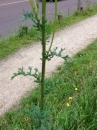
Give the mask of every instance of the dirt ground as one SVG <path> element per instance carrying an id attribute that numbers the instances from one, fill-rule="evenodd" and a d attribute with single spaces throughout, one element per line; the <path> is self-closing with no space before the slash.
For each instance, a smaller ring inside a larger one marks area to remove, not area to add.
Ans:
<path id="1" fill-rule="evenodd" d="M 37 85 L 32 81 L 35 80 L 31 77 L 27 77 L 19 76 L 12 80 L 11 81 L 11 77 L 15 71 L 16 73 L 18 69 L 19 68 L 23 66 L 26 71 L 28 67 L 31 66 L 34 68 L 38 68 L 40 72 L 41 70 L 41 59 L 40 61 L 41 55 L 41 45 L 40 43 L 36 43 L 29 46 L 24 47 L 19 50 L 15 53 L 7 58 L 8 59 L 0 60 L 0 115 L 1 115 L 13 106 L 17 104 L 24 95 L 28 93 L 31 89 L 35 87 Z M 79 51 L 83 49 L 93 41 L 97 38 L 97 15 L 94 16 L 89 18 L 71 26 L 59 31 L 55 34 L 55 38 L 53 44 L 53 48 L 58 47 L 60 50 L 60 48 L 64 48 L 66 49 L 63 54 L 63 55 L 67 54 L 71 57 L 73 56 Z M 46 72 L 46 76 L 50 76 L 52 72 L 54 72 L 56 71 L 58 66 L 62 65 L 64 62 L 62 59 L 54 57 L 52 60 L 47 63 Z M 49 45 L 50 44 L 47 44 L 47 48 Z"/>

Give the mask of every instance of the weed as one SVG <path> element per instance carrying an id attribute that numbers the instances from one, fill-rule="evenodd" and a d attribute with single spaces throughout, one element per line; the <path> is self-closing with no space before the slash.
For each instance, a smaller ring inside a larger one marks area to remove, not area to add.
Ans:
<path id="1" fill-rule="evenodd" d="M 89 45 L 86 49 L 78 53 L 72 60 L 68 62 L 63 66 L 59 67 L 59 72 L 54 74 L 48 79 L 46 79 L 45 89 L 45 106 L 47 106 L 45 110 L 49 111 L 50 119 L 45 118 L 46 124 L 44 125 L 49 125 L 49 124 L 56 130 L 58 129 L 63 130 L 89 130 L 93 129 L 96 130 L 97 122 L 97 59 L 97 39 L 93 44 Z M 32 130 L 33 119 L 28 112 L 31 112 L 33 115 L 33 110 L 37 110 L 39 105 L 40 91 L 40 87 L 36 88 L 30 92 L 28 97 L 22 99 L 20 106 L 16 109 L 14 109 L 5 114 L 0 120 L 0 130 L 4 130 L 4 125 L 2 121 L 2 120 L 6 120 L 6 124 L 8 124 L 8 130 L 17 129 L 15 128 L 22 129 L 26 130 L 24 129 Z M 35 116 L 37 115 L 34 112 Z M 37 104 L 37 109 L 36 107 Z M 49 122 L 51 121 L 52 123 Z"/>

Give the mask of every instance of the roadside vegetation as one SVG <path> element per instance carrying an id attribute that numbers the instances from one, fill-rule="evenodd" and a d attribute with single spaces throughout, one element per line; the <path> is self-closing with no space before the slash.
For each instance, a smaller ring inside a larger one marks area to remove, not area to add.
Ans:
<path id="1" fill-rule="evenodd" d="M 53 124 L 53 130 L 96 130 L 97 128 L 97 40 L 96 40 L 84 50 L 78 53 L 74 57 L 63 66 L 58 67 L 58 72 L 54 74 L 48 79 L 46 79 L 47 85 L 45 85 L 45 103 L 46 109 L 48 113 L 48 117 L 51 119 L 47 119 L 46 125 L 50 125 L 51 127 Z M 23 98 L 18 108 L 15 108 L 6 113 L 5 114 L 4 116 L 0 118 L 0 130 L 32 130 L 32 128 L 33 122 L 35 118 L 32 117 L 34 111 L 34 115 L 40 116 L 38 112 L 39 110 L 38 103 L 39 105 L 40 91 L 40 86 L 33 91 L 32 89 L 32 91 L 27 98 Z M 34 123 L 36 124 L 34 125 L 38 125 L 38 119 L 36 119 Z M 9 129 L 4 129 L 7 127 Z M 45 115 L 44 113 L 44 117 L 45 119 Z M 50 129 L 45 129 L 48 130 Z"/>
<path id="2" fill-rule="evenodd" d="M 32 28 L 27 31 L 27 34 L 24 28 L 20 27 L 18 32 L 17 34 L 12 36 L 7 39 L 3 39 L 2 37 L 2 40 L 0 42 L 0 59 L 2 59 L 8 56 L 8 55 L 13 53 L 23 46 L 26 45 L 31 44 L 40 40 L 37 37 L 37 33 L 35 29 L 33 27 L 32 25 Z M 88 7 L 88 6 L 84 9 L 80 11 L 78 10 L 76 10 L 71 16 L 68 11 L 68 15 L 64 16 L 64 14 L 59 14 L 59 19 L 57 20 L 56 31 L 59 31 L 57 30 L 62 29 L 67 26 L 71 25 L 82 20 L 91 16 L 97 14 L 97 5 L 96 5 L 92 7 Z M 53 25 L 51 21 L 50 23 L 51 29 Z M 51 30 L 50 30 L 51 32 L 53 31 Z"/>
<path id="3" fill-rule="evenodd" d="M 41 41 L 42 45 L 42 52 L 41 56 L 42 64 L 42 69 L 41 74 L 36 67 L 33 74 L 31 66 L 28 68 L 30 72 L 24 72 L 23 68 L 19 68 L 17 73 L 13 73 L 12 79 L 18 75 L 31 76 L 35 77 L 35 82 L 38 83 L 38 87 L 31 91 L 26 98 L 23 97 L 19 105 L 13 108 L 0 117 L 0 130 L 96 130 L 97 126 L 97 56 L 96 58 L 97 52 L 97 40 L 96 40 L 84 50 L 78 53 L 71 59 L 67 56 L 63 56 L 61 55 L 64 50 L 62 47 L 58 53 L 56 47 L 52 52 L 52 45 L 55 31 L 62 28 L 77 22 L 85 18 L 96 14 L 97 10 L 97 6 L 91 7 L 87 6 L 87 8 L 83 10 L 83 9 L 80 5 L 80 0 L 78 0 L 78 11 L 75 11 L 73 15 L 63 16 L 65 15 L 61 14 L 57 22 L 57 29 L 55 30 L 57 9 L 57 1 L 55 0 L 55 12 L 54 21 L 49 24 L 46 20 L 46 1 L 44 0 L 42 2 L 42 22 L 40 19 L 38 12 L 38 7 L 36 1 L 32 2 L 32 0 L 29 0 L 33 12 L 24 12 L 25 19 L 30 18 L 35 24 L 34 28 L 30 29 L 28 31 L 21 27 L 17 35 L 11 37 L 7 40 L 1 41 L 6 43 L 0 45 L 4 47 L 3 58 L 7 56 L 21 47 L 21 46 L 29 44 L 33 41 Z M 46 61 L 49 60 L 55 56 L 65 59 L 65 65 L 58 67 L 58 71 L 49 78 L 45 78 Z M 50 35 L 52 31 L 52 38 L 50 42 L 49 50 L 46 49 L 46 43 L 48 40 L 48 38 Z M 41 33 L 39 38 L 37 32 Z M 9 42 L 4 42 L 9 40 Z M 9 50 L 4 50 L 9 48 Z M 52 30 L 49 28 L 53 28 Z"/>

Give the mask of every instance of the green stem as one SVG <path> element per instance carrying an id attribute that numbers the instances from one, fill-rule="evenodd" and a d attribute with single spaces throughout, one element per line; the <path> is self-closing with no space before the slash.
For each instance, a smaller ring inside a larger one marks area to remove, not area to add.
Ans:
<path id="1" fill-rule="evenodd" d="M 55 10 L 54 17 L 53 26 L 53 30 L 52 37 L 49 49 L 48 50 L 48 55 L 50 51 L 53 43 L 55 32 L 56 26 L 57 14 L 57 0 L 55 0 Z"/>
<path id="2" fill-rule="evenodd" d="M 42 82 L 41 87 L 41 92 L 40 105 L 40 110 L 43 110 L 44 104 L 44 89 L 45 75 L 45 71 L 46 61 L 45 57 L 46 47 L 46 34 L 45 29 L 46 15 L 46 0 L 42 0 L 42 73 L 41 84 Z"/>

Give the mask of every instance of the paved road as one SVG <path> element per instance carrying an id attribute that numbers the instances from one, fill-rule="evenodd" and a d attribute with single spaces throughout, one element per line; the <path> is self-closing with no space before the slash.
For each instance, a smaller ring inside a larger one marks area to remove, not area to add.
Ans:
<path id="1" fill-rule="evenodd" d="M 24 22 L 23 23 L 21 19 L 23 10 L 26 10 L 31 11 L 31 6 L 30 8 L 29 1 L 27 0 L 0 0 L 0 37 L 3 36 L 7 36 L 11 35 L 11 34 L 16 32 L 19 26 L 22 24 L 26 25 L 31 26 L 31 22 L 32 21 L 28 20 Z M 58 13 L 62 12 L 66 14 L 67 14 L 69 8 L 70 12 L 72 12 L 76 9 L 77 5 L 77 0 L 60 0 L 58 3 Z M 48 16 L 50 20 L 53 16 L 54 12 L 54 3 L 50 2 L 48 2 L 47 5 L 47 13 L 50 12 L 50 13 L 49 17 L 47 14 L 47 18 Z M 39 10 L 41 15 L 41 2 L 37 0 L 39 4 L 40 9 Z M 97 3 L 97 0 L 90 0 L 92 4 Z M 82 6 L 85 6 L 85 0 L 82 0 Z"/>

